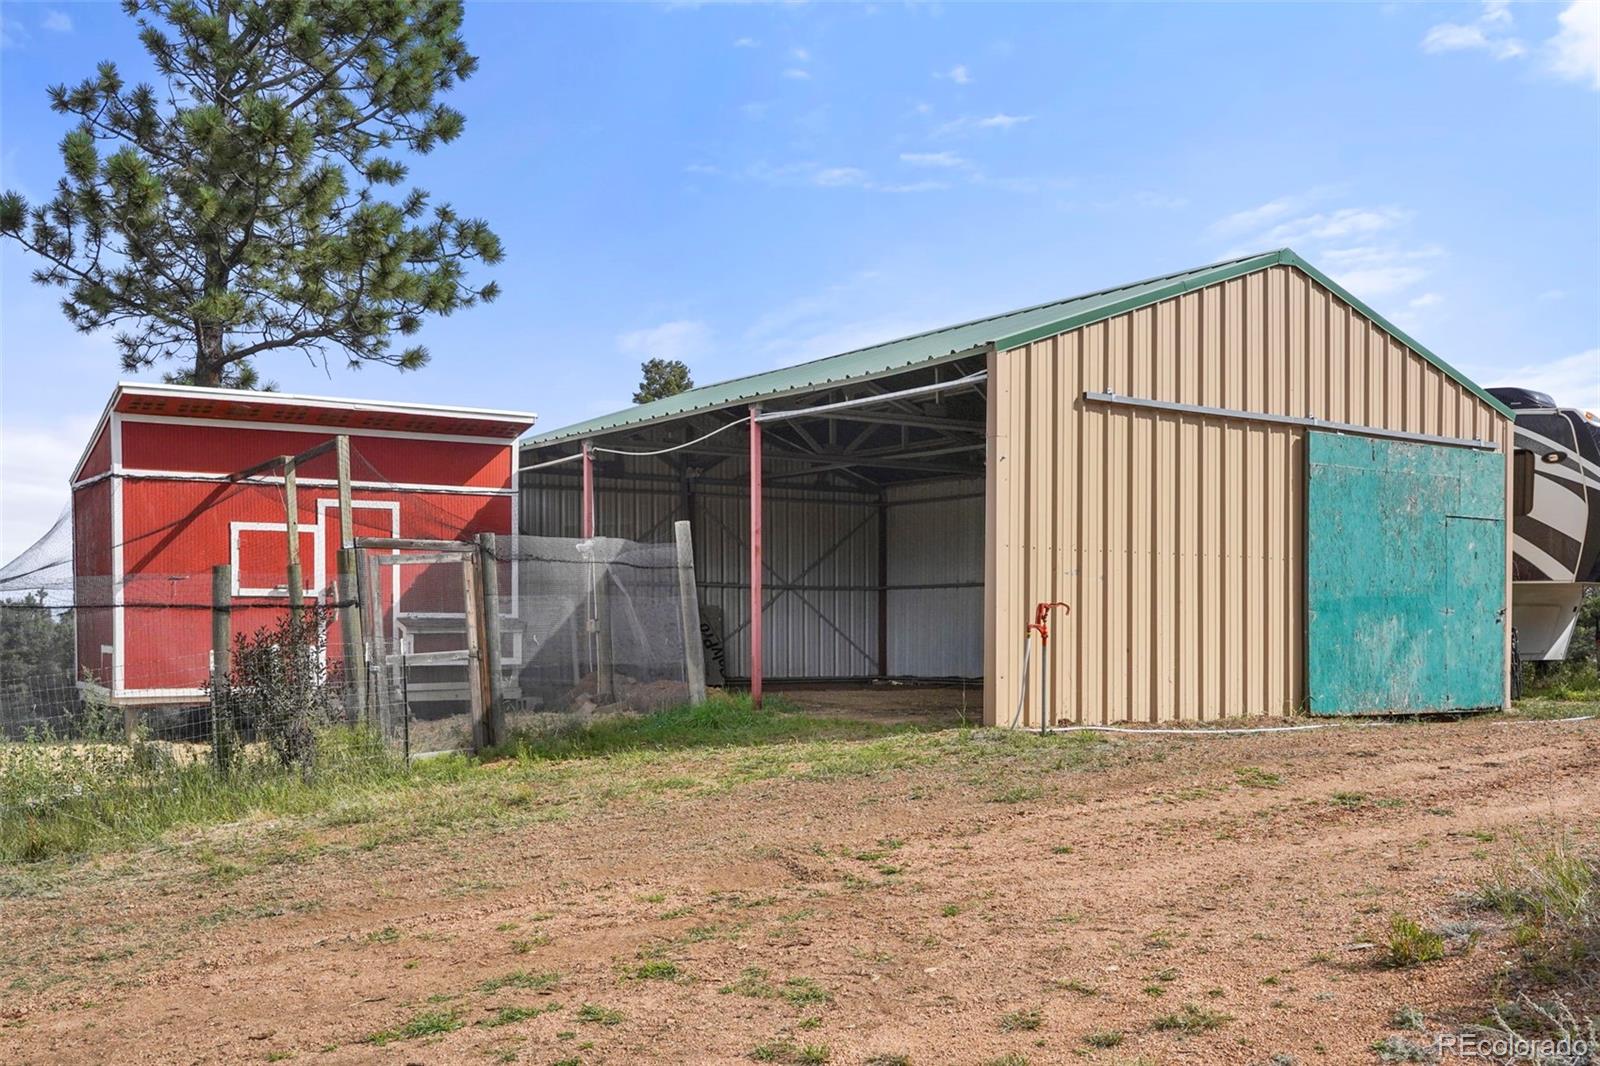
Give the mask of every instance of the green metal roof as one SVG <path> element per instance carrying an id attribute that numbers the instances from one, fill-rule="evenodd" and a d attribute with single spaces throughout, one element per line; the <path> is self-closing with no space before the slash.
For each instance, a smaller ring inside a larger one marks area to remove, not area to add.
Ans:
<path id="1" fill-rule="evenodd" d="M 1512 412 L 1475 383 L 1422 346 L 1287 248 L 1217 263 L 939 329 L 795 365 L 713 384 L 528 437 L 522 447 L 537 447 L 650 424 L 708 410 L 753 403 L 855 381 L 863 381 L 969 355 L 991 344 L 1004 350 L 1136 309 L 1209 285 L 1278 265 L 1289 265 L 1302 270 L 1508 418 Z"/>

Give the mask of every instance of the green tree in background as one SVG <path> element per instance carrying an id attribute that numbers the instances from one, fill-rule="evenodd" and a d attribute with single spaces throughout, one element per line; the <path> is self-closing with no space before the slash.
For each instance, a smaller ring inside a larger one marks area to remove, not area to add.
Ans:
<path id="1" fill-rule="evenodd" d="M 437 100 L 477 67 L 461 38 L 462 4 L 451 0 L 124 0 L 163 84 L 127 86 L 111 61 L 78 86 L 49 88 L 51 109 L 80 120 L 59 145 L 66 172 L 49 202 L 30 206 L 14 191 L 0 195 L 0 232 L 43 259 L 34 281 L 64 290 L 63 311 L 82 333 L 114 326 L 123 368 L 134 372 L 168 359 L 181 361 L 168 380 L 201 385 L 255 386 L 253 357 L 286 349 L 326 361 L 333 352 L 354 368 L 371 361 L 414 370 L 429 359 L 422 346 L 393 349 L 393 335 L 412 336 L 429 314 L 446 314 L 498 295 L 493 282 L 475 287 L 465 276 L 470 262 L 498 263 L 502 244 L 484 221 L 459 217 L 446 204 L 430 208 L 425 190 L 397 191 L 393 202 L 379 195 L 406 180 L 399 151 L 425 153 L 460 136 L 465 118 Z"/>
<path id="2" fill-rule="evenodd" d="M 0 599 L 0 678 L 11 679 L 36 677 L 51 674 L 71 675 L 74 662 L 74 625 L 71 611 L 49 609 L 44 593 L 29 594 L 17 599 Z"/>
<path id="3" fill-rule="evenodd" d="M 633 402 L 637 404 L 678 394 L 694 387 L 688 366 L 680 360 L 667 360 L 652 358 L 641 364 L 642 377 L 640 385 L 633 396 Z"/>

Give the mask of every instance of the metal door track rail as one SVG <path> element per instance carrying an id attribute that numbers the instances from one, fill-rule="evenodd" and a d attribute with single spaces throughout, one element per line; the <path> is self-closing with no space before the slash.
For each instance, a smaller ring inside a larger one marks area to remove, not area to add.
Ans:
<path id="1" fill-rule="evenodd" d="M 1109 392 L 1084 391 L 1083 397 L 1086 402 L 1100 403 L 1216 418 L 1295 426 L 1370 437 L 1485 450 L 1498 450 L 1498 445 L 1493 442 L 1474 438 L 1461 438 L 1423 433 L 1393 430 L 1308 417 L 1300 417 L 1132 397 Z"/>

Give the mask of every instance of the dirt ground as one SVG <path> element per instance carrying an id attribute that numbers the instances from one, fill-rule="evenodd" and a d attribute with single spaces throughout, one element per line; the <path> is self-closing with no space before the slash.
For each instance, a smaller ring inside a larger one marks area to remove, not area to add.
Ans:
<path id="1" fill-rule="evenodd" d="M 1463 902 L 1520 834 L 1600 834 L 1600 724 L 1478 720 L 1197 739 L 1116 736 L 1094 740 L 1092 755 L 1011 775 L 956 755 L 866 772 L 737 779 L 712 788 L 683 787 L 747 756 L 698 753 L 665 759 L 661 788 L 561 818 L 486 818 L 403 839 L 361 842 L 358 825 L 281 820 L 199 833 L 32 879 L 12 877 L 0 899 L 0 1061 L 11 1063 L 459 1063 L 830 1061 L 836 1063 L 1370 1063 L 1398 1008 L 1418 1008 L 1434 1031 L 1482 1018 L 1514 949 L 1507 931 Z M 1482 922 L 1481 935 L 1453 942 L 1445 960 L 1404 970 L 1383 968 L 1374 946 L 1396 911 L 1427 923 Z M 597 759 L 576 773 L 623 774 L 628 766 Z M 960 734 L 946 748 L 997 743 L 982 732 Z"/>

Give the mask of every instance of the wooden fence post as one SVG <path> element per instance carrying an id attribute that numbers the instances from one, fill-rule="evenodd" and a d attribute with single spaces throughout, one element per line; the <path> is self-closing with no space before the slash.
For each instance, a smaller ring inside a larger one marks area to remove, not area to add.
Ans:
<path id="1" fill-rule="evenodd" d="M 497 537 L 492 531 L 477 535 L 480 561 L 482 612 L 484 636 L 484 651 L 483 664 L 488 676 L 489 701 L 488 714 L 489 744 L 499 744 L 508 739 L 503 692 L 500 595 L 498 586 Z"/>
<path id="2" fill-rule="evenodd" d="M 352 720 L 366 711 L 366 660 L 362 614 L 355 549 L 350 547 L 341 547 L 337 553 L 337 581 L 336 594 L 338 599 L 341 636 L 344 645 L 342 659 L 345 671 L 345 701 L 348 713 Z"/>
<path id="3" fill-rule="evenodd" d="M 212 754 L 220 771 L 228 770 L 228 748 L 232 741 L 231 709 L 218 700 L 217 692 L 226 692 L 231 666 L 232 633 L 231 628 L 232 570 L 230 565 L 214 565 L 212 576 L 212 671 L 211 726 Z"/>
<path id="4" fill-rule="evenodd" d="M 489 743 L 483 671 L 485 667 L 481 638 L 482 621 L 477 568 L 473 554 L 465 553 L 461 555 L 468 673 L 467 682 L 472 732 L 472 744 L 475 751 L 485 749 Z"/>
<path id="5" fill-rule="evenodd" d="M 296 461 L 292 457 L 284 460 L 284 487 L 286 504 L 287 590 L 290 608 L 293 613 L 292 622 L 293 632 L 297 632 L 300 620 L 299 613 L 303 604 L 303 584 L 300 559 Z"/>
<path id="6" fill-rule="evenodd" d="M 675 521 L 674 528 L 681 628 L 683 634 L 686 677 L 691 702 L 698 705 L 707 700 L 706 692 L 703 639 L 700 629 L 696 579 L 694 567 L 691 526 L 690 521 Z"/>

